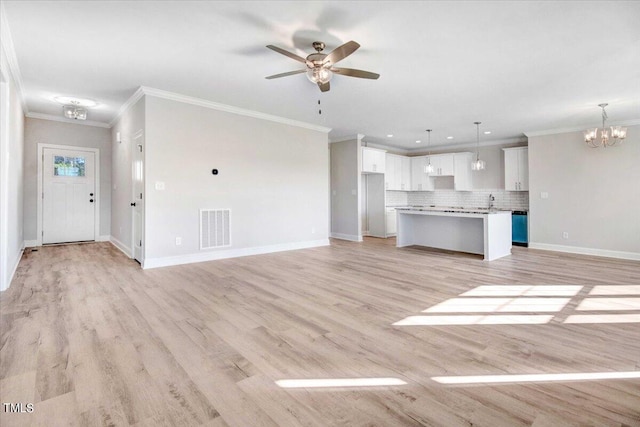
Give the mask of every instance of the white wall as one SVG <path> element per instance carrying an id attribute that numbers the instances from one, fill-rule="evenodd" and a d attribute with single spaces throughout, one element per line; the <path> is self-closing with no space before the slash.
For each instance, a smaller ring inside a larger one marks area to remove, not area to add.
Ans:
<path id="1" fill-rule="evenodd" d="M 24 183 L 23 179 L 24 125 L 24 115 L 13 77 L 9 71 L 8 64 L 3 45 L 0 49 L 0 68 L 2 91 L 0 110 L 2 116 L 0 144 L 0 291 L 8 288 L 22 254 L 24 247 L 23 214 L 23 191 Z"/>
<path id="2" fill-rule="evenodd" d="M 359 211 L 363 210 L 359 206 L 360 202 L 361 186 L 361 140 L 357 139 L 331 143 L 330 148 L 331 200 L 331 233 L 332 237 L 358 241 L 362 240 L 361 220 Z"/>
<path id="3" fill-rule="evenodd" d="M 145 205 L 145 268 L 254 253 L 328 244 L 328 133 L 287 124 L 146 95 L 145 107 L 146 157 L 145 189 L 147 198 Z M 231 208 L 232 247 L 203 251 L 199 250 L 199 210 L 205 208 Z M 165 190 L 155 190 L 155 182 L 164 182 Z M 180 246 L 175 245 L 176 237 L 183 238 Z M 211 174 L 214 167 L 220 171 L 218 175 Z"/>
<path id="4" fill-rule="evenodd" d="M 111 130 L 106 128 L 27 117 L 25 123 L 25 164 L 24 177 L 25 181 L 24 190 L 24 225 L 25 241 L 37 241 L 37 186 L 38 162 L 37 155 L 39 143 L 63 145 L 86 148 L 96 148 L 100 150 L 100 186 L 98 196 L 100 200 L 100 236 L 106 237 L 110 235 L 111 195 Z"/>
<path id="5" fill-rule="evenodd" d="M 530 235 L 531 247 L 640 259 L 640 126 L 628 127 L 628 137 L 621 146 L 595 149 L 589 148 L 583 141 L 582 132 L 577 132 L 533 137 L 529 138 Z M 542 200 L 540 192 L 547 192 L 549 197 Z M 563 239 L 562 232 L 569 232 L 569 239 Z"/>
<path id="6" fill-rule="evenodd" d="M 132 257 L 132 208 L 129 204 L 133 201 L 132 194 L 132 144 L 133 134 L 145 128 L 145 98 L 144 96 L 125 111 L 111 129 L 111 156 L 112 160 L 111 177 L 111 241 L 128 255 Z M 116 142 L 116 135 L 119 131 L 121 138 L 121 142 Z"/>

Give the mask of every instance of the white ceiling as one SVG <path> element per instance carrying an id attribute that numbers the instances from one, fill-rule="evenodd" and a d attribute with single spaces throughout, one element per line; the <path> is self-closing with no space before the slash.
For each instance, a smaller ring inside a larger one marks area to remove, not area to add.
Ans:
<path id="1" fill-rule="evenodd" d="M 475 121 L 483 121 L 482 129 L 493 133 L 480 139 L 497 141 L 521 137 L 525 133 L 562 128 L 578 128 L 600 124 L 600 102 L 609 102 L 608 114 L 613 123 L 640 119 L 640 2 L 585 1 L 551 2 L 383 2 L 345 1 L 291 2 L 277 1 L 247 2 L 91 1 L 83 2 L 3 1 L 29 112 L 61 116 L 62 108 L 51 99 L 64 95 L 95 99 L 100 105 L 89 112 L 89 120 L 110 123 L 123 103 L 142 85 L 329 127 L 332 139 L 361 133 L 367 141 L 409 149 L 424 149 L 427 128 L 433 128 L 432 145 L 475 142 Z M 331 91 L 323 94 L 302 74 L 269 81 L 265 76 L 297 69 L 303 65 L 264 47 L 269 43 L 307 56 L 315 39 L 326 42 L 328 51 L 351 39 L 363 46 L 338 65 L 381 73 L 379 81 L 334 76 Z M 318 115 L 318 99 L 323 113 Z"/>

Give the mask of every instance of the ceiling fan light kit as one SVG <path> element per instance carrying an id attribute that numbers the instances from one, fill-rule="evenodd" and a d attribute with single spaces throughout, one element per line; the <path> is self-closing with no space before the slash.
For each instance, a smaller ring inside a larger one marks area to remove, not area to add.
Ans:
<path id="1" fill-rule="evenodd" d="M 611 126 L 609 130 L 606 129 L 606 121 L 608 117 L 605 108 L 609 104 L 603 103 L 598 105 L 602 110 L 602 127 L 600 131 L 600 136 L 598 141 L 598 128 L 591 128 L 584 131 L 584 139 L 586 144 L 591 148 L 606 147 L 615 145 L 622 142 L 626 138 L 627 128 L 620 126 Z"/>
<path id="2" fill-rule="evenodd" d="M 345 68 L 336 68 L 332 66 L 350 55 L 361 46 L 354 41 L 350 41 L 338 47 L 328 54 L 322 53 L 326 45 L 323 42 L 317 41 L 313 43 L 313 48 L 317 51 L 303 58 L 293 53 L 273 45 L 268 45 L 267 48 L 291 58 L 306 65 L 306 69 L 292 71 L 278 74 L 266 77 L 266 79 L 273 79 L 297 74 L 306 73 L 307 77 L 312 83 L 317 84 L 322 93 L 330 90 L 330 81 L 334 74 L 360 78 L 373 79 L 379 78 L 379 74 L 361 70 Z"/>

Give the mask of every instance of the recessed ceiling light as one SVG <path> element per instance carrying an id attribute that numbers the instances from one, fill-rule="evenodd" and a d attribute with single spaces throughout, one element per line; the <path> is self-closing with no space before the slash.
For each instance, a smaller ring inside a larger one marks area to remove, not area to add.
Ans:
<path id="1" fill-rule="evenodd" d="M 491 134 L 491 131 L 484 131 L 485 136 L 486 135 Z"/>
<path id="2" fill-rule="evenodd" d="M 79 98 L 64 96 L 58 96 L 53 99 L 57 102 L 63 105 L 72 105 L 89 108 L 97 106 L 97 102 L 91 99 L 87 99 Z"/>
<path id="3" fill-rule="evenodd" d="M 448 136 L 447 135 L 446 139 L 450 140 L 455 138 L 452 136 Z"/>
<path id="4" fill-rule="evenodd" d="M 393 137 L 393 134 L 387 134 L 386 136 L 389 138 Z"/>
<path id="5" fill-rule="evenodd" d="M 414 142 L 418 143 L 421 143 L 421 140 L 417 140 Z"/>

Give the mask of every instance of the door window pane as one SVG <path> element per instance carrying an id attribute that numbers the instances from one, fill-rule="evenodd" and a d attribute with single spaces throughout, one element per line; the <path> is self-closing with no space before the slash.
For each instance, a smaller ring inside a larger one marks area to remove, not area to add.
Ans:
<path id="1" fill-rule="evenodd" d="M 85 157 L 76 157 L 54 156 L 54 176 L 64 176 L 85 177 Z"/>

